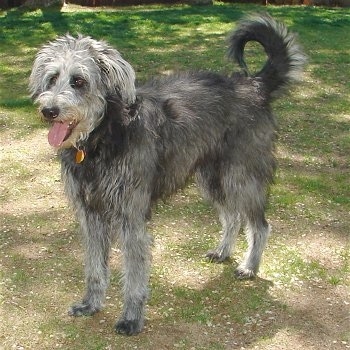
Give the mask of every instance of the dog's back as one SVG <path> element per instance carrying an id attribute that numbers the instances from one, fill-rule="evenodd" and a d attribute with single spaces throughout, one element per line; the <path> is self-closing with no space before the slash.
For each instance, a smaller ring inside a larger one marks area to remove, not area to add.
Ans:
<path id="1" fill-rule="evenodd" d="M 155 79 L 136 90 L 140 104 L 139 113 L 146 132 L 154 136 L 156 155 L 158 166 L 155 175 L 153 195 L 155 199 L 160 196 L 166 196 L 183 186 L 190 175 L 196 172 L 199 168 L 212 162 L 216 162 L 219 167 L 224 163 L 230 167 L 234 164 L 243 163 L 246 169 L 255 155 L 264 151 L 267 158 L 272 152 L 275 129 L 275 125 L 270 109 L 257 85 L 252 83 L 252 79 L 239 75 L 232 78 L 222 76 L 214 73 L 200 72 L 188 72 Z M 254 136 L 258 129 L 260 134 L 264 136 L 263 144 L 259 145 L 259 141 Z M 272 160 L 267 166 L 274 168 Z M 260 166 L 259 173 L 264 173 Z M 234 171 L 230 176 L 234 178 Z"/>

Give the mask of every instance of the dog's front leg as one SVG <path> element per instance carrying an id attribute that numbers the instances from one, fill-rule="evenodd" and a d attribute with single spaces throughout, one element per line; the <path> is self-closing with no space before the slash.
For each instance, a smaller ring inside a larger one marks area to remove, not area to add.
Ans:
<path id="1" fill-rule="evenodd" d="M 142 330 L 144 323 L 144 311 L 145 305 L 148 295 L 148 287 L 150 267 L 151 257 L 151 237 L 146 231 L 144 223 L 135 226 L 135 221 L 130 218 L 123 226 L 121 241 L 124 263 L 123 288 L 124 286 L 124 306 L 122 315 L 116 324 L 115 328 L 117 333 L 129 335 L 133 335 L 138 333 Z"/>
<path id="2" fill-rule="evenodd" d="M 109 275 L 108 262 L 110 250 L 111 240 L 109 231 L 99 214 L 87 210 L 83 210 L 79 214 L 80 221 L 85 240 L 85 264 L 86 286 L 85 294 L 81 302 L 72 305 L 68 311 L 69 315 L 74 316 L 91 315 L 101 310 L 105 297 L 106 290 L 109 283 Z"/>

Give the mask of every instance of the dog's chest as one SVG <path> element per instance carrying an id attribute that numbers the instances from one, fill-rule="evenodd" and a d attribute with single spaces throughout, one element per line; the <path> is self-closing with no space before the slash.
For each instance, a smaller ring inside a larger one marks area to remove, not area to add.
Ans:
<path id="1" fill-rule="evenodd" d="M 90 159 L 86 158 L 81 164 L 75 164 L 75 162 L 62 160 L 62 172 L 67 195 L 71 198 L 74 205 L 81 204 L 95 210 L 102 211 L 108 210 L 113 206 L 114 208 L 124 195 L 125 191 L 125 180 L 122 174 L 122 167 L 114 162 L 109 163 L 103 162 L 99 159 Z"/>

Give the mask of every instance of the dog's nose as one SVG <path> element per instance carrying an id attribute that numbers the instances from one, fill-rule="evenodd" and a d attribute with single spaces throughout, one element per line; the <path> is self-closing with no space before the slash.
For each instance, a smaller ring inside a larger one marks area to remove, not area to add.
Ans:
<path id="1" fill-rule="evenodd" d="M 53 119 L 59 116 L 60 111 L 58 107 L 46 107 L 41 110 L 41 111 L 45 118 L 48 119 Z"/>

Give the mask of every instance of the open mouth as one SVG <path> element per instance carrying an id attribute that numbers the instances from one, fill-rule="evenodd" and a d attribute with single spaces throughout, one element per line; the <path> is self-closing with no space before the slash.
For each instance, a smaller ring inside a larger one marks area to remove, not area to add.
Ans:
<path id="1" fill-rule="evenodd" d="M 55 121 L 49 131 L 48 136 L 48 141 L 51 146 L 56 147 L 60 147 L 64 141 L 68 139 L 76 125 L 77 124 L 71 121 Z"/>

